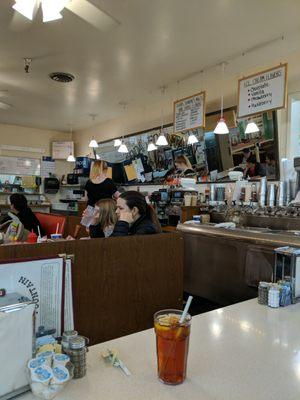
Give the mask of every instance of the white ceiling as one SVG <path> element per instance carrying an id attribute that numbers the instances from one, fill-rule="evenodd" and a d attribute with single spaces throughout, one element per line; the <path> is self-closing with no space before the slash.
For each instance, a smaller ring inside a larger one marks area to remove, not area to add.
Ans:
<path id="1" fill-rule="evenodd" d="M 93 124 L 89 114 L 97 114 L 96 123 L 116 117 L 121 111 L 119 101 L 126 101 L 132 104 L 152 104 L 160 94 L 158 88 L 166 83 L 173 82 L 188 74 L 284 34 L 299 31 L 300 0 L 116 0 L 88 0 L 120 21 L 121 25 L 108 31 L 98 30 L 68 10 L 63 10 L 63 20 L 43 24 L 39 13 L 31 24 L 23 20 L 24 30 L 12 29 L 13 9 L 14 0 L 0 0 L 0 100 L 13 105 L 9 110 L 0 110 L 0 122 L 66 131 L 71 123 L 74 130 L 85 128 Z M 77 78 L 70 84 L 55 83 L 48 78 L 48 74 L 55 71 L 71 72 Z M 23 57 L 32 57 L 33 61 L 30 73 L 26 75 L 23 68 Z M 284 51 L 289 51 L 289 41 L 284 42 Z"/>

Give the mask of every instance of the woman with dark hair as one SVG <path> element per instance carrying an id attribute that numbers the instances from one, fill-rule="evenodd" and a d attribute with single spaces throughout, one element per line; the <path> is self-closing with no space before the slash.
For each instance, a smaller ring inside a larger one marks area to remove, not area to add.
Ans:
<path id="1" fill-rule="evenodd" d="M 15 193 L 10 196 L 10 207 L 12 212 L 16 215 L 23 225 L 25 229 L 29 231 L 29 232 L 34 231 L 39 236 L 38 226 L 39 226 L 40 232 L 43 237 L 44 232 L 39 221 L 28 205 L 26 197 L 22 194 L 18 193 Z"/>
<path id="2" fill-rule="evenodd" d="M 161 233 L 161 228 L 155 212 L 151 205 L 147 204 L 145 196 L 136 191 L 128 191 L 121 194 L 117 201 L 117 207 L 116 212 L 118 219 L 118 221 L 115 226 L 112 236 L 140 235 Z"/>

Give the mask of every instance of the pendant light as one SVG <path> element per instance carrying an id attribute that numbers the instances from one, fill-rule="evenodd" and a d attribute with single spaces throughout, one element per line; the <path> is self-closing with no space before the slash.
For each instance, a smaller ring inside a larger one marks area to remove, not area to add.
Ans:
<path id="1" fill-rule="evenodd" d="M 224 104 L 223 97 L 224 82 L 223 84 L 225 67 L 225 62 L 223 62 L 222 65 L 222 80 L 221 84 L 222 88 L 221 87 L 222 92 L 221 95 L 221 116 L 217 125 L 214 131 L 215 134 L 228 134 L 229 132 L 225 119 L 223 116 L 223 108 Z"/>
<path id="2" fill-rule="evenodd" d="M 76 162 L 76 160 L 70 148 L 70 153 L 68 157 L 67 156 L 67 161 L 70 162 Z M 70 128 L 70 135 L 72 138 L 73 134 L 73 126 L 72 124 L 68 124 L 68 125 Z M 74 148 L 73 146 L 73 150 L 74 152 Z"/>
<path id="3" fill-rule="evenodd" d="M 198 143 L 199 140 L 198 140 L 196 136 L 192 133 L 192 135 L 191 133 L 188 137 L 188 141 L 187 144 L 190 145 L 194 145 L 192 144 Z"/>
<path id="4" fill-rule="evenodd" d="M 121 153 L 128 153 L 128 149 L 125 143 L 122 141 L 120 147 L 118 148 L 118 152 Z"/>
<path id="5" fill-rule="evenodd" d="M 157 150 L 157 146 L 153 143 L 153 139 L 151 138 L 148 145 L 147 150 L 148 152 L 152 151 Z"/>
<path id="6" fill-rule="evenodd" d="M 254 121 L 249 121 L 247 125 L 245 130 L 245 134 L 255 133 L 259 132 L 259 129 L 257 125 Z"/>
<path id="7" fill-rule="evenodd" d="M 75 162 L 76 160 L 73 154 L 71 152 L 70 154 L 67 158 L 67 161 L 70 162 Z"/>
<path id="8" fill-rule="evenodd" d="M 94 149 L 99 147 L 98 143 L 95 139 L 94 137 L 93 137 L 89 144 L 89 147 Z M 96 123 L 95 122 L 95 118 L 96 118 L 98 114 L 96 114 L 90 113 L 89 115 L 92 119 L 92 124 Z"/>
<path id="9" fill-rule="evenodd" d="M 123 142 L 119 139 L 115 139 L 114 142 L 114 147 L 119 147 L 122 143 Z"/>
<path id="10" fill-rule="evenodd" d="M 155 144 L 157 145 L 155 146 L 167 146 L 168 144 L 168 142 L 164 134 L 163 133 L 163 106 L 162 104 L 161 111 L 161 130 L 160 135 L 157 140 Z M 164 96 L 166 89 L 165 85 L 164 87 L 163 85 L 161 88 L 162 101 L 164 100 Z"/>
<path id="11" fill-rule="evenodd" d="M 89 146 L 91 148 L 98 148 L 99 146 L 96 140 L 94 138 L 90 141 Z"/>
<path id="12" fill-rule="evenodd" d="M 127 147 L 125 143 L 124 136 L 123 137 L 121 141 L 120 147 L 118 148 L 118 152 L 121 153 L 127 153 L 129 152 Z M 119 102 L 119 105 L 123 107 L 123 108 L 124 113 L 127 105 L 127 102 L 121 101 L 123 102 Z M 125 132 L 125 129 L 124 130 Z"/>

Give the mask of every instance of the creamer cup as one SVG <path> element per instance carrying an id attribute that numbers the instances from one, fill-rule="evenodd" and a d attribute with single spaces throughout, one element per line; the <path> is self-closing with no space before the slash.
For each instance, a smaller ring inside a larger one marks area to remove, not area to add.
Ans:
<path id="1" fill-rule="evenodd" d="M 52 366 L 52 361 L 54 353 L 53 351 L 47 351 L 39 353 L 38 354 L 37 356 L 38 358 L 43 357 L 46 361 L 46 365 L 50 367 Z"/>
<path id="2" fill-rule="evenodd" d="M 35 370 L 37 368 L 41 366 L 46 365 L 46 359 L 43 357 L 37 357 L 39 358 L 34 358 L 30 360 L 29 361 L 27 365 L 30 371 L 31 372 Z"/>
<path id="3" fill-rule="evenodd" d="M 39 395 L 44 392 L 47 387 L 48 387 L 50 382 L 53 377 L 52 369 L 50 367 L 46 366 L 41 366 L 32 371 L 31 377 L 32 381 L 31 386 L 32 392 L 37 395 Z"/>
<path id="4" fill-rule="evenodd" d="M 55 234 L 51 234 L 51 236 L 50 236 L 52 240 L 57 240 L 62 239 L 62 234 L 54 233 Z"/>
<path id="5" fill-rule="evenodd" d="M 60 392 L 63 388 L 65 383 L 69 381 L 70 377 L 70 375 L 68 369 L 62 366 L 58 366 L 53 368 L 53 377 L 51 380 L 50 385 L 50 389 L 51 391 L 56 393 Z"/>
<path id="6" fill-rule="evenodd" d="M 61 366 L 65 367 L 68 362 L 70 361 L 70 357 L 68 355 L 64 354 L 55 354 L 53 358 L 53 368 Z"/>

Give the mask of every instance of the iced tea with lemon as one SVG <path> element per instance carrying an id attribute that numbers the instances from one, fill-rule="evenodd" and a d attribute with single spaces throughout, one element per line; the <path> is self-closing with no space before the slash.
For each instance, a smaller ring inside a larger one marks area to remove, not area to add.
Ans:
<path id="1" fill-rule="evenodd" d="M 164 383 L 174 385 L 182 383 L 186 377 L 187 360 L 189 345 L 189 341 L 191 321 L 191 317 L 188 313 L 183 323 L 178 322 L 183 312 L 179 310 L 163 310 L 158 312 L 154 316 L 154 325 L 156 336 L 157 353 L 158 375 L 159 379 Z"/>

